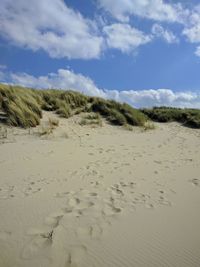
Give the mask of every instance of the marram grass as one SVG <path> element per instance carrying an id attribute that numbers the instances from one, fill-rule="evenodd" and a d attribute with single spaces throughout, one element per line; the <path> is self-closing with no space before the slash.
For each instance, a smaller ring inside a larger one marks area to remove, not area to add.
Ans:
<path id="1" fill-rule="evenodd" d="M 54 90 L 38 90 L 16 86 L 6 85 L 0 84 L 0 111 L 4 113 L 5 117 L 4 122 L 9 125 L 14 126 L 22 127 L 24 128 L 37 126 L 40 122 L 42 115 L 42 110 L 51 111 L 55 112 L 61 117 L 68 118 L 73 115 L 82 112 L 94 112 L 98 114 L 97 116 L 104 116 L 112 125 L 124 125 L 128 124 L 132 125 L 143 126 L 147 120 L 147 116 L 140 111 L 131 107 L 127 104 L 118 103 L 114 101 L 93 97 L 86 96 L 80 93 L 72 91 Z"/>
<path id="2" fill-rule="evenodd" d="M 141 111 L 151 119 L 151 120 L 161 122 L 170 122 L 175 121 L 180 123 L 186 126 L 194 128 L 200 128 L 200 110 L 198 109 L 186 109 L 167 107 L 155 107 L 151 109 L 144 109 Z"/>
<path id="3" fill-rule="evenodd" d="M 90 97 L 74 91 L 66 91 L 53 89 L 45 90 L 39 90 L 17 86 L 15 86 L 0 84 L 0 120 L 8 125 L 26 128 L 30 127 L 34 127 L 38 125 L 42 116 L 42 110 L 53 111 L 61 117 L 68 118 L 73 115 L 82 112 L 93 112 L 106 118 L 111 124 L 123 126 L 125 125 L 146 127 L 145 126 L 148 120 L 163 122 L 175 121 L 189 127 L 200 128 L 200 110 L 196 109 L 185 109 L 165 107 L 157 107 L 150 109 L 144 109 L 138 110 L 125 103 L 122 104 L 112 100 L 107 100 L 96 97 Z"/>

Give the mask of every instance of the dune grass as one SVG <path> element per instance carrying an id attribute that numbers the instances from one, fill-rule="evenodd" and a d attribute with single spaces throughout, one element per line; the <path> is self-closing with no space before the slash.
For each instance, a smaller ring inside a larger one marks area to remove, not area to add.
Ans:
<path id="1" fill-rule="evenodd" d="M 151 119 L 151 120 L 159 122 L 170 122 L 175 121 L 180 123 L 186 126 L 194 128 L 200 128 L 200 110 L 196 109 L 186 109 L 167 107 L 155 107 L 151 109 L 142 109 L 141 111 Z"/>
<path id="2" fill-rule="evenodd" d="M 146 121 L 147 121 L 147 117 L 138 110 L 137 110 L 133 108 L 127 104 L 122 104 L 112 100 L 106 100 L 99 98 L 94 98 L 91 108 L 93 112 L 99 112 L 102 116 L 106 117 L 109 122 L 116 125 L 122 125 L 129 124 L 135 126 L 143 126 Z"/>
<path id="3" fill-rule="evenodd" d="M 37 126 L 40 122 L 42 115 L 42 110 L 53 111 L 61 117 L 68 118 L 73 115 L 83 112 L 92 112 L 100 115 L 106 118 L 107 121 L 114 125 L 125 126 L 123 125 L 140 126 L 144 127 L 149 119 L 154 121 L 163 122 L 176 121 L 181 123 L 186 126 L 197 128 L 200 128 L 200 110 L 196 109 L 184 109 L 165 107 L 157 107 L 150 109 L 146 109 L 138 110 L 125 103 L 119 103 L 115 101 L 102 99 L 102 98 L 86 96 L 80 93 L 68 90 L 66 91 L 53 89 L 45 90 L 38 90 L 16 86 L 6 85 L 0 84 L 0 121 L 12 126 L 16 126 L 25 128 Z"/>
<path id="4" fill-rule="evenodd" d="M 147 118 L 143 113 L 126 104 L 118 103 L 114 101 L 95 97 L 89 97 L 77 92 L 67 90 L 67 91 L 51 89 L 47 90 L 38 90 L 16 86 L 6 85 L 0 84 L 0 112 L 4 112 L 6 117 L 5 123 L 12 126 L 17 126 L 25 128 L 33 127 L 39 124 L 42 116 L 42 110 L 55 112 L 61 117 L 68 118 L 73 115 L 82 112 L 94 112 L 99 114 L 95 116 L 103 116 L 113 125 L 127 125 L 125 124 L 141 126 L 146 122 Z M 99 117 L 98 117 L 97 121 L 99 121 Z"/>
<path id="5" fill-rule="evenodd" d="M 79 124 L 83 126 L 85 125 L 96 126 L 94 125 L 98 126 L 102 126 L 103 125 L 101 115 L 100 117 L 99 113 L 92 113 L 90 114 L 89 114 L 83 117 L 80 122 Z"/>
<path id="6" fill-rule="evenodd" d="M 36 95 L 34 91 L 30 89 L 26 90 L 23 88 L 4 85 L 0 85 L 0 89 L 1 109 L 4 113 L 5 112 L 7 118 L 5 122 L 9 125 L 16 126 L 20 126 L 25 128 L 29 127 L 33 127 L 39 124 L 41 116 L 42 116 L 42 111 L 40 105 L 41 98 L 40 97 L 36 97 Z"/>

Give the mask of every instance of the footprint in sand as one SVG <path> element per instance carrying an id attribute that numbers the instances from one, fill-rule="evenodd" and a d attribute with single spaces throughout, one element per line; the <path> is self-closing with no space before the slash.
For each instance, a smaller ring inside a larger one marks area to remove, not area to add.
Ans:
<path id="1" fill-rule="evenodd" d="M 57 198 L 62 198 L 66 197 L 69 193 L 70 192 L 59 192 L 61 193 L 57 193 L 53 196 Z"/>
<path id="2" fill-rule="evenodd" d="M 32 239 L 27 243 L 26 243 L 23 249 L 21 254 L 21 258 L 26 260 L 33 259 L 36 257 L 39 258 L 45 258 L 46 254 L 47 256 L 49 252 L 49 250 L 51 247 L 53 236 L 53 230 L 49 230 L 49 231 L 34 229 L 30 229 L 27 234 Z"/>
<path id="3" fill-rule="evenodd" d="M 173 204 L 171 202 L 162 196 L 160 196 L 158 200 L 158 204 L 167 206 L 171 206 Z"/>
<path id="4" fill-rule="evenodd" d="M 116 194 L 119 195 L 124 196 L 124 193 L 122 189 L 120 189 L 120 185 L 118 184 L 114 184 L 114 185 L 110 187 L 111 191 Z"/>
<path id="5" fill-rule="evenodd" d="M 155 209 L 154 204 L 150 203 L 146 203 L 148 204 L 145 204 L 145 208 L 150 209 L 154 209 L 154 207 Z"/>
<path id="6" fill-rule="evenodd" d="M 67 258 L 65 262 L 64 267 L 76 267 L 80 266 L 87 254 L 87 247 L 83 245 L 76 245 L 71 247 L 69 252 L 67 252 Z"/>
<path id="7" fill-rule="evenodd" d="M 94 223 L 91 225 L 87 226 L 83 227 L 83 226 L 77 228 L 76 233 L 78 238 L 84 238 L 97 239 L 101 239 L 99 238 L 103 235 L 104 229 L 103 231 L 103 227 L 101 227 L 98 223 Z"/>
<path id="8" fill-rule="evenodd" d="M 123 211 L 122 210 L 122 209 L 118 207 L 114 207 L 116 206 L 110 204 L 110 205 L 105 206 L 102 211 L 102 214 L 105 216 L 113 216 Z"/>
<path id="9" fill-rule="evenodd" d="M 63 218 L 64 214 L 64 212 L 63 211 L 59 211 L 61 212 L 54 213 L 49 216 L 45 219 L 45 224 L 52 227 L 52 228 L 56 228 L 59 224 L 60 220 Z"/>
<path id="10" fill-rule="evenodd" d="M 0 199 L 9 199 L 11 196 L 11 198 L 14 197 L 14 194 L 11 193 L 14 191 L 14 186 L 6 186 L 2 188 L 0 188 Z"/>
<path id="11" fill-rule="evenodd" d="M 200 187 L 200 180 L 196 178 L 193 178 L 193 179 L 189 181 L 195 186 Z"/>

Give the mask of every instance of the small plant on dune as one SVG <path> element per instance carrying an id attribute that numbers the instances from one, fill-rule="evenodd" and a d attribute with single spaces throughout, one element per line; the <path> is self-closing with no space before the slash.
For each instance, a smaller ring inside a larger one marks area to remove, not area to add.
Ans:
<path id="1" fill-rule="evenodd" d="M 6 127 L 0 126 L 0 139 L 7 139 L 8 135 L 8 131 Z"/>
<path id="2" fill-rule="evenodd" d="M 87 125 L 88 124 L 86 119 L 82 118 L 80 122 L 78 123 L 82 126 Z"/>
<path id="3" fill-rule="evenodd" d="M 148 121 L 144 124 L 143 129 L 144 131 L 151 130 L 157 129 L 156 128 L 155 124 L 149 121 Z"/>
<path id="4" fill-rule="evenodd" d="M 56 111 L 57 114 L 61 116 L 59 117 L 68 118 L 71 116 L 71 110 L 69 106 L 65 103 L 63 102 L 58 102 L 60 103 L 56 105 L 58 105 L 58 109 Z"/>
<path id="5" fill-rule="evenodd" d="M 127 124 L 127 121 L 124 115 L 119 112 L 118 110 L 114 109 L 110 109 L 109 112 L 109 114 L 107 118 L 112 124 L 121 126 Z"/>
<path id="6" fill-rule="evenodd" d="M 95 114 L 91 114 L 84 116 L 81 120 L 79 124 L 83 126 L 86 125 L 96 126 L 99 125 L 97 126 L 102 126 L 102 121 L 101 116 L 97 113 Z"/>
<path id="7" fill-rule="evenodd" d="M 58 127 L 59 124 L 59 120 L 55 118 L 49 118 L 48 123 L 46 126 L 42 126 L 39 132 L 39 135 L 42 136 L 47 135 L 51 135 L 56 127 Z"/>
<path id="8" fill-rule="evenodd" d="M 85 116 L 85 119 L 90 120 L 99 120 L 100 119 L 100 115 L 97 113 L 93 113 L 95 114 L 89 114 Z"/>
<path id="9" fill-rule="evenodd" d="M 59 120 L 55 118 L 49 118 L 49 125 L 53 127 L 60 125 L 59 124 Z"/>
<path id="10" fill-rule="evenodd" d="M 39 134 L 39 136 L 43 136 L 52 134 L 53 133 L 53 129 L 55 129 L 49 126 L 44 127 L 44 126 L 40 129 Z"/>
<path id="11" fill-rule="evenodd" d="M 133 131 L 133 127 L 131 125 L 127 124 L 126 124 L 123 126 L 125 130 L 129 131 Z"/>

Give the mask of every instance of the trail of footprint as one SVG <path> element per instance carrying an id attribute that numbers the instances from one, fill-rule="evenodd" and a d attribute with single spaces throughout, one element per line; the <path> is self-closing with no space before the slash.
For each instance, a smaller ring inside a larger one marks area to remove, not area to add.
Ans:
<path id="1" fill-rule="evenodd" d="M 8 185 L 1 187 L 0 190 L 0 199 L 8 199 L 14 197 L 14 194 L 12 193 L 14 190 L 14 186 L 6 186 Z"/>
<path id="2" fill-rule="evenodd" d="M 65 257 L 62 260 L 62 265 L 58 266 L 78 266 L 82 259 L 86 254 L 87 248 L 78 247 L 73 243 L 82 244 L 90 244 L 93 240 L 100 239 L 106 232 L 110 224 L 114 223 L 116 216 L 119 216 L 123 211 L 125 207 L 133 209 L 138 205 L 142 205 L 146 208 L 150 209 L 154 209 L 156 205 L 171 205 L 171 204 L 166 197 L 163 190 L 160 189 L 156 196 L 146 193 L 138 193 L 134 192 L 134 189 L 137 184 L 133 181 L 127 183 L 120 181 L 119 183 L 112 185 L 106 189 L 98 192 L 84 190 L 58 193 L 55 197 L 62 197 L 66 198 L 66 204 L 58 211 L 49 215 L 44 221 L 45 226 L 45 230 L 35 230 L 31 233 L 29 230 L 29 236 L 31 236 L 31 240 L 27 243 L 22 253 L 22 258 L 27 259 L 33 257 L 46 257 L 50 249 L 56 253 L 57 249 L 64 250 Z M 74 255 L 80 252 L 80 256 Z M 58 263 L 61 260 L 57 257 Z"/>

